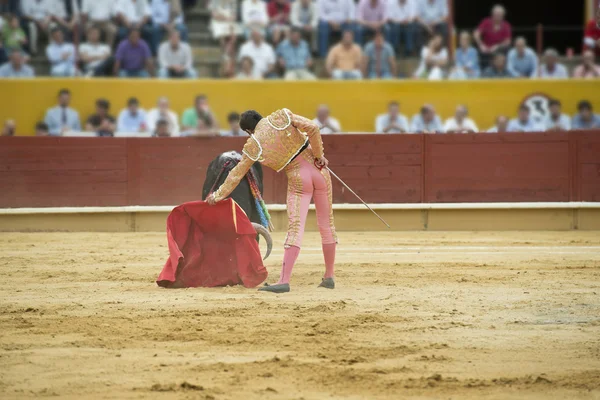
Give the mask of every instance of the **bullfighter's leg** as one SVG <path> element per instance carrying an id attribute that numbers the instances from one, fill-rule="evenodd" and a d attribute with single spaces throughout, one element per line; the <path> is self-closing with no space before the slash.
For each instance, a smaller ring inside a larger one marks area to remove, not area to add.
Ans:
<path id="1" fill-rule="evenodd" d="M 314 194 L 314 200 L 316 211 L 317 222 L 321 237 L 326 270 L 322 281 L 319 286 L 332 289 L 334 288 L 334 269 L 337 239 L 334 223 L 332 201 L 332 192 L 331 177 L 329 173 L 326 169 L 320 170 L 313 168 Z"/>

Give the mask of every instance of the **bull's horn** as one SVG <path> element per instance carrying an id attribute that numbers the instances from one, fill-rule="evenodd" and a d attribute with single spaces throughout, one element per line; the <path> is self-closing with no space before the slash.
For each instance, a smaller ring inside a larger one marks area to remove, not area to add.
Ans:
<path id="1" fill-rule="evenodd" d="M 264 260 L 266 260 L 269 256 L 272 250 L 273 242 L 270 234 L 266 228 L 261 225 L 257 223 L 252 222 L 252 225 L 258 234 L 262 236 L 265 240 L 267 244 L 267 249 L 265 257 L 264 255 Z"/>

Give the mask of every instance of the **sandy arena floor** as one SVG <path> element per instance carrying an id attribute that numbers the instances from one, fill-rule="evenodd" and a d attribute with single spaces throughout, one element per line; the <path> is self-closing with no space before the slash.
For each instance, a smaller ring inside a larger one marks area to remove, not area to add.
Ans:
<path id="1" fill-rule="evenodd" d="M 165 234 L 0 233 L 0 271 L 5 280 L 0 295 L 0 399 L 48 396 L 71 398 L 315 399 L 431 399 L 600 399 L 600 232 L 521 233 L 341 233 L 336 290 L 316 289 L 323 268 L 317 233 L 309 233 L 292 279 L 292 293 L 277 295 L 241 288 L 162 290 L 153 283 L 167 255 Z M 267 263 L 273 281 L 278 277 L 283 235 L 276 234 L 276 251 Z"/>

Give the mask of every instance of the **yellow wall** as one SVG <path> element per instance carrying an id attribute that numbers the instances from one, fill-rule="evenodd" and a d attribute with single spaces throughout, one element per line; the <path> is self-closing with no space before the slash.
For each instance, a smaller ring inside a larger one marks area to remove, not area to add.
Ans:
<path id="1" fill-rule="evenodd" d="M 179 113 L 192 105 L 194 96 L 203 93 L 207 95 L 214 111 L 224 126 L 228 112 L 253 108 L 265 114 L 279 108 L 286 107 L 300 114 L 313 117 L 317 106 L 322 103 L 328 104 L 332 111 L 332 115 L 340 120 L 343 130 L 348 132 L 373 131 L 376 114 L 384 112 L 389 101 L 396 100 L 401 103 L 403 113 L 410 117 L 416 113 L 423 103 L 433 103 L 443 120 L 451 116 L 457 104 L 464 103 L 469 107 L 471 115 L 483 130 L 491 126 L 499 113 L 514 117 L 518 105 L 526 97 L 535 93 L 541 93 L 561 99 L 565 113 L 572 114 L 576 113 L 576 103 L 582 99 L 589 99 L 600 112 L 600 81 L 567 80 L 563 81 L 512 80 L 449 82 L 395 81 L 336 82 L 330 81 L 304 82 L 248 82 L 209 80 L 184 81 L 177 80 L 57 79 L 36 79 L 32 80 L 0 80 L 0 122 L 10 118 L 16 120 L 18 135 L 32 134 L 35 123 L 43 118 L 45 110 L 55 104 L 57 91 L 65 86 L 73 92 L 73 107 L 77 109 L 83 119 L 93 112 L 95 99 L 105 96 L 111 103 L 111 112 L 114 116 L 123 108 L 128 97 L 135 96 L 139 98 L 143 107 L 147 109 L 153 107 L 158 97 L 164 94 L 170 98 L 173 109 Z"/>

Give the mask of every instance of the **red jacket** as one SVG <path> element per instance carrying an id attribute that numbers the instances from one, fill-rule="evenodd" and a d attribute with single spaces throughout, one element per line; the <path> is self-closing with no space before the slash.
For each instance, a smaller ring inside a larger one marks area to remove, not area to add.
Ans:
<path id="1" fill-rule="evenodd" d="M 595 51 L 596 56 L 600 56 L 600 47 L 598 44 L 598 40 L 600 40 L 600 29 L 597 25 L 596 20 L 590 20 L 586 26 L 584 34 L 584 50 L 591 49 Z M 592 41 L 596 44 L 593 46 L 591 46 L 590 43 L 585 43 Z"/>
<path id="2" fill-rule="evenodd" d="M 267 10 L 269 18 L 271 19 L 275 18 L 278 14 L 283 13 L 284 15 L 282 19 L 275 22 L 280 24 L 284 24 L 289 22 L 290 10 L 290 5 L 288 1 L 283 5 L 279 4 L 274 0 L 270 0 L 267 6 Z"/>

